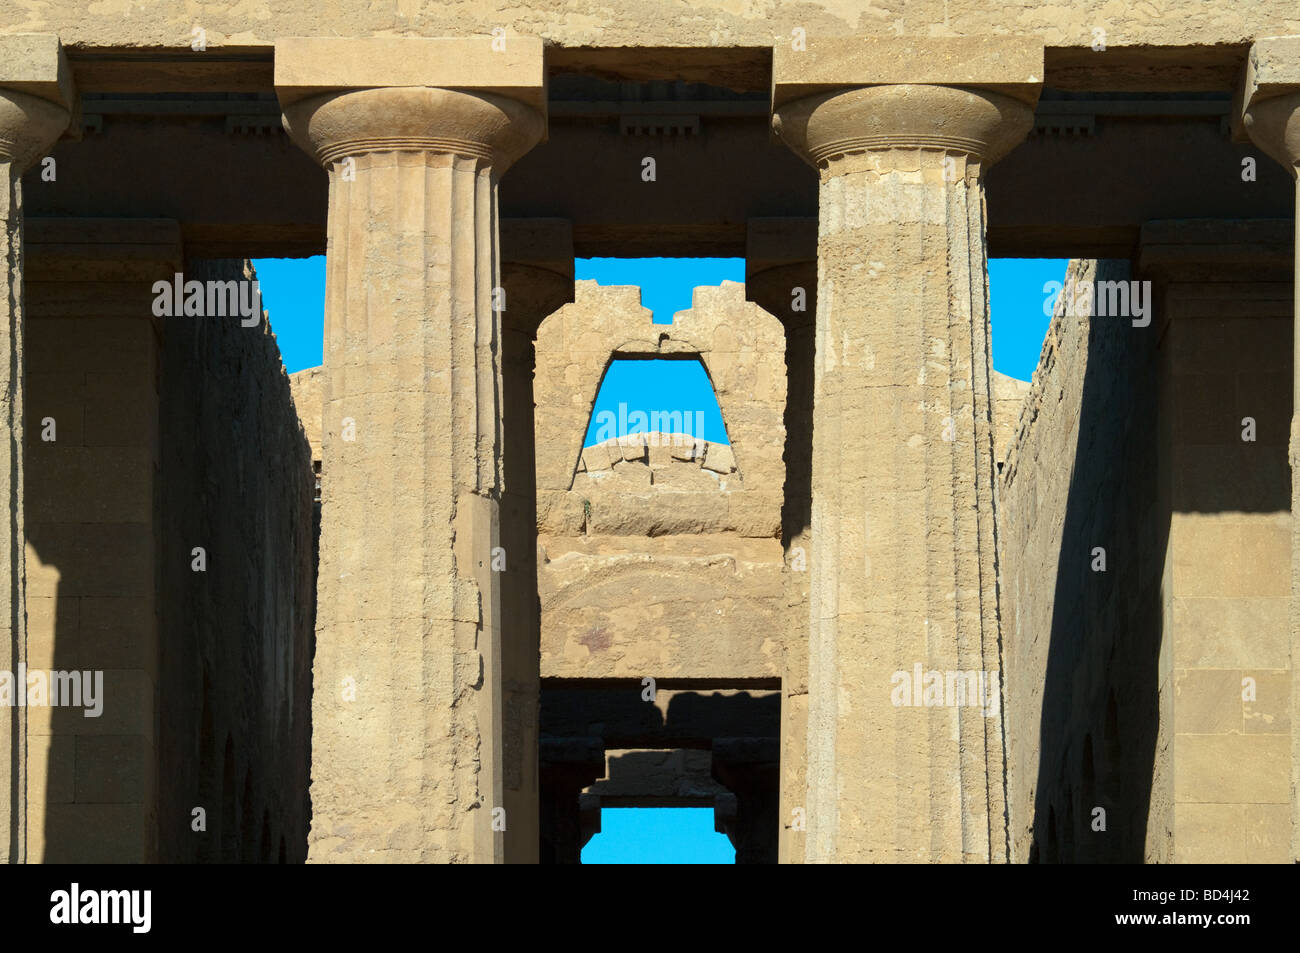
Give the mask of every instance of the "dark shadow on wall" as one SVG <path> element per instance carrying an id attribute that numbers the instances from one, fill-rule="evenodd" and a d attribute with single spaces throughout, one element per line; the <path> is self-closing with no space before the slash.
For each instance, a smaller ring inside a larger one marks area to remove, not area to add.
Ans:
<path id="1" fill-rule="evenodd" d="M 30 666 L 103 675 L 102 715 L 88 719 L 80 706 L 37 709 L 27 732 L 32 745 L 29 815 L 43 827 L 29 860 L 51 862 L 253 862 L 266 859 L 279 836 L 288 862 L 305 860 L 309 807 L 311 677 L 314 613 L 311 463 L 273 337 L 264 324 L 243 328 L 237 319 L 200 317 L 156 318 L 151 313 L 151 279 L 116 246 L 88 245 L 107 278 L 70 288 L 39 280 L 56 264 L 51 259 L 31 272 L 27 368 L 29 381 L 26 510 L 29 546 Z M 220 280 L 244 279 L 242 261 L 189 262 L 187 278 Z M 40 441 L 41 420 L 56 420 L 58 440 Z"/>
<path id="2" fill-rule="evenodd" d="M 1160 419 L 1160 321 L 1138 330 L 1126 318 L 1092 317 L 1087 328 L 1086 362 L 1078 415 L 1080 423 L 1060 538 L 1040 726 L 1040 752 L 1029 862 L 1142 862 L 1152 799 L 1159 720 L 1158 666 L 1163 623 L 1161 584 L 1170 522 L 1168 497 L 1158 485 L 1163 423 Z M 1099 261 L 1097 281 L 1127 279 L 1131 268 L 1127 261 Z M 1050 414 L 1066 394 L 1042 393 L 1043 414 Z M 1105 810 L 1106 831 L 1093 831 L 1094 810 Z M 1105 548 L 1105 571 L 1094 571 L 1099 549 Z"/>
<path id="3" fill-rule="evenodd" d="M 753 691 L 709 691 L 710 686 L 673 681 L 661 682 L 654 703 L 645 700 L 640 680 L 544 680 L 541 695 L 540 814 L 540 855 L 542 863 L 580 864 L 582 847 L 599 829 L 599 809 L 584 810 L 582 791 L 606 776 L 606 751 L 621 749 L 706 749 L 711 751 L 711 779 L 735 795 L 735 811 L 727 816 L 725 830 L 736 848 L 736 863 L 776 863 L 779 829 L 779 746 L 781 694 L 779 684 L 767 679 Z M 670 803 L 648 797 L 671 781 L 654 775 L 662 766 L 660 756 L 635 751 L 616 760 L 627 770 L 638 765 L 647 767 L 644 790 L 623 790 L 622 797 L 646 794 L 647 799 L 627 802 L 643 806 Z"/>
<path id="4" fill-rule="evenodd" d="M 157 661 L 155 514 L 157 419 L 157 339 L 150 308 L 150 280 L 160 271 L 172 272 L 179 262 L 165 257 L 179 247 L 176 223 L 141 221 L 32 220 L 27 227 L 24 478 L 24 514 L 27 549 L 27 663 L 29 671 L 65 673 L 80 682 L 74 696 L 27 709 L 27 859 L 32 862 L 141 862 L 157 858 L 155 680 Z"/>
<path id="5" fill-rule="evenodd" d="M 570 238 L 567 250 L 564 244 L 548 268 L 508 261 L 502 264 L 501 279 L 508 305 L 502 315 L 501 335 L 502 491 L 500 506 L 500 543 L 505 557 L 501 597 L 503 807 L 511 821 L 506 830 L 504 857 L 505 863 L 537 863 L 538 842 L 539 777 L 538 770 L 538 720 L 540 669 L 540 605 L 537 576 L 536 452 L 534 379 L 536 335 L 541 321 L 574 298 L 573 267 Z M 522 238 L 516 230 L 503 229 L 503 246 L 517 248 Z M 567 235 L 567 223 L 561 224 L 561 233 Z"/>
<path id="6" fill-rule="evenodd" d="M 159 860 L 256 863 L 276 860 L 272 845 L 284 838 L 288 863 L 305 861 L 310 820 L 311 706 L 315 611 L 316 503 L 311 453 L 282 367 L 277 342 L 264 322 L 246 328 L 236 319 L 182 317 L 164 319 L 160 379 L 159 674 L 158 809 Z M 187 261 L 186 278 L 226 281 L 256 277 L 238 259 Z M 209 761 L 217 753 L 211 739 L 225 739 L 220 769 Z M 194 815 L 199 807 L 207 817 L 206 831 L 195 830 Z"/>
<path id="7" fill-rule="evenodd" d="M 1211 545 L 1186 546 L 1180 529 L 1177 574 L 1167 564 L 1172 521 L 1185 514 L 1287 514 L 1291 506 L 1291 477 L 1287 454 L 1292 407 L 1292 311 L 1291 222 L 1172 222 L 1150 227 L 1140 278 L 1152 280 L 1156 295 L 1152 327 L 1135 330 L 1126 319 L 1094 317 L 1090 323 L 1079 419 L 1081 423 L 1062 530 L 1042 707 L 1039 768 L 1031 860 L 1078 862 L 1174 861 L 1174 731 L 1172 718 L 1175 675 L 1191 645 L 1165 645 L 1169 664 L 1162 677 L 1159 664 L 1163 640 L 1216 641 L 1218 635 L 1190 604 L 1176 634 L 1164 629 L 1166 619 L 1179 616 L 1187 597 L 1214 595 L 1188 579 L 1212 579 L 1223 556 Z M 1128 278 L 1128 271 L 1114 262 L 1100 262 L 1099 280 Z M 1106 572 L 1093 572 L 1093 547 L 1106 547 Z M 1242 439 L 1247 416 L 1255 422 L 1254 439 Z M 1098 807 L 1105 810 L 1105 831 L 1098 829 Z"/>

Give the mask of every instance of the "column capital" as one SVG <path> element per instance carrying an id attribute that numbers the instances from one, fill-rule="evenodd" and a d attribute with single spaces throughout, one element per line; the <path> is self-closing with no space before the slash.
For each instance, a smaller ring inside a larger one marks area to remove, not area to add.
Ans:
<path id="1" fill-rule="evenodd" d="M 987 165 L 1006 153 L 1029 132 L 1044 73 L 1044 47 L 1040 40 L 1021 37 L 855 38 L 817 40 L 801 50 L 779 46 L 774 49 L 772 97 L 773 127 L 778 137 L 814 166 L 849 155 L 889 149 L 925 149 L 962 153 Z"/>
<path id="2" fill-rule="evenodd" d="M 776 135 L 815 168 L 849 156 L 894 149 L 938 151 L 963 154 L 986 168 L 1007 153 L 1027 135 L 1033 124 L 1033 107 L 1014 97 L 989 90 L 943 86 L 905 84 L 858 87 L 818 94 L 795 100 L 775 110 L 772 127 Z"/>
<path id="3" fill-rule="evenodd" d="M 1300 175 L 1300 36 L 1261 38 L 1252 45 L 1242 77 L 1238 92 L 1242 125 L 1253 142 L 1296 176 Z"/>
<path id="4" fill-rule="evenodd" d="M 531 37 L 450 39 L 382 38 L 287 38 L 276 43 L 275 82 L 289 136 L 327 167 L 345 157 L 384 152 L 422 152 L 457 155 L 487 163 L 498 175 L 546 135 L 546 85 L 542 41 Z"/>
<path id="5" fill-rule="evenodd" d="M 76 99 L 71 70 L 57 37 L 49 34 L 17 34 L 0 37 L 0 161 L 7 162 L 20 173 L 48 150 L 69 124 Z"/>

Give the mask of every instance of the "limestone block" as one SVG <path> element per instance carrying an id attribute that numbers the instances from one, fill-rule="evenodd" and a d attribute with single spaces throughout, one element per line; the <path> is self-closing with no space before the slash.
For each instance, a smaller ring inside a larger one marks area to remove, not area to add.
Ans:
<path id="1" fill-rule="evenodd" d="M 74 598 L 29 597 L 27 601 L 27 663 L 30 669 L 70 668 L 80 665 L 80 631 L 79 620 L 81 600 Z"/>
<path id="2" fill-rule="evenodd" d="M 872 85 L 917 84 L 964 86 L 996 90 L 1033 103 L 1044 78 L 1044 50 L 1041 40 L 1015 36 L 923 37 L 822 37 L 807 42 L 805 50 L 794 50 L 790 44 L 777 44 L 773 51 L 772 101 L 774 108 L 800 98 L 839 87 Z"/>
<path id="3" fill-rule="evenodd" d="M 734 454 L 730 446 L 709 442 L 704 460 L 702 464 L 703 468 L 720 474 L 729 474 L 736 470 Z"/>
<path id="4" fill-rule="evenodd" d="M 582 465 L 584 471 L 590 473 L 609 470 L 611 466 L 608 449 L 604 444 L 584 448 L 582 455 Z"/>
<path id="5" fill-rule="evenodd" d="M 1242 671 L 1236 670 L 1195 669 L 1175 671 L 1175 730 L 1180 733 L 1213 734 L 1240 734 L 1243 730 Z"/>
<path id="6" fill-rule="evenodd" d="M 670 465 L 654 469 L 654 485 L 662 495 L 670 491 L 683 491 L 693 493 L 719 493 L 721 489 L 716 475 L 702 469 L 692 461 L 675 461 Z M 664 497 L 664 504 L 667 508 L 673 506 L 672 498 Z"/>
<path id="7" fill-rule="evenodd" d="M 1245 848 L 1246 862 L 1284 864 L 1292 862 L 1291 850 L 1292 822 L 1290 805 L 1246 804 L 1244 810 Z M 1216 864 L 1224 862 L 1224 858 L 1213 858 L 1208 861 Z"/>
<path id="8" fill-rule="evenodd" d="M 81 710 L 71 707 L 32 706 L 28 708 L 30 732 L 34 735 L 138 735 L 151 740 L 154 735 L 154 710 L 155 688 L 153 680 L 147 673 L 137 670 L 103 670 L 102 675 L 102 711 L 98 717 L 86 717 Z"/>
<path id="9" fill-rule="evenodd" d="M 632 492 L 648 492 L 652 485 L 652 471 L 643 459 L 633 459 L 615 467 L 608 482 L 608 486 L 602 488 L 600 497 L 602 508 L 616 505 L 617 494 Z"/>
<path id="10" fill-rule="evenodd" d="M 1235 517 L 1193 514 L 1177 514 L 1170 529 L 1173 551 L 1174 586 L 1177 591 L 1206 596 L 1286 596 L 1290 591 L 1290 560 L 1291 538 L 1289 516 L 1260 515 Z"/>
<path id="11" fill-rule="evenodd" d="M 1175 863 L 1247 863 L 1246 845 L 1245 804 L 1194 804 L 1180 803 L 1175 806 L 1174 819 Z"/>
<path id="12" fill-rule="evenodd" d="M 609 677 L 652 674 L 656 677 L 745 677 L 774 676 L 779 661 L 779 631 L 773 627 L 783 611 L 781 549 L 777 540 L 738 540 L 715 536 L 667 537 L 651 541 L 594 536 L 589 538 L 545 539 L 548 561 L 539 567 L 539 593 L 542 603 L 542 677 Z M 683 637 L 707 624 L 708 639 Z"/>
<path id="13" fill-rule="evenodd" d="M 149 824 L 146 813 L 139 804 L 73 804 L 49 805 L 46 827 L 58 831 L 77 831 L 77 838 L 61 837 L 46 845 L 41 860 L 46 863 L 80 863 L 84 864 L 144 862 L 146 858 Z"/>
<path id="14" fill-rule="evenodd" d="M 75 617 L 79 642 L 75 664 L 90 664 L 107 669 L 136 669 L 151 673 L 158 664 L 157 654 L 149 639 L 140 637 L 154 624 L 156 609 L 153 597 L 83 597 L 77 600 L 79 610 Z M 60 600 L 58 631 L 60 644 L 71 620 L 62 608 L 64 600 Z"/>
<path id="15" fill-rule="evenodd" d="M 544 114 L 546 106 L 546 84 L 542 40 L 536 37 L 512 36 L 502 49 L 496 49 L 491 37 L 337 37 L 303 36 L 277 39 L 275 61 L 275 84 L 280 103 L 286 106 L 308 97 L 335 90 L 380 87 L 446 87 L 493 93 L 525 101 Z"/>
<path id="16" fill-rule="evenodd" d="M 1177 803 L 1290 803 L 1289 766 L 1290 737 L 1286 735 L 1195 735 L 1178 734 L 1175 740 L 1174 796 Z"/>
<path id="17" fill-rule="evenodd" d="M 657 433 L 649 435 L 647 440 L 649 465 L 655 472 L 672 465 L 671 446 L 669 438 Z"/>
<path id="18" fill-rule="evenodd" d="M 623 461 L 630 462 L 648 462 L 646 435 L 638 433 L 618 437 L 617 444 Z"/>
<path id="19" fill-rule="evenodd" d="M 1290 734 L 1291 689 L 1292 677 L 1290 670 L 1271 671 L 1247 670 L 1241 674 L 1254 680 L 1255 700 L 1243 700 L 1245 732 L 1249 734 Z"/>
<path id="20" fill-rule="evenodd" d="M 28 801 L 29 806 L 49 804 L 71 804 L 74 800 L 75 785 L 74 776 L 75 768 L 74 745 L 71 740 L 47 735 L 30 738 L 29 757 L 30 769 L 28 775 L 29 780 Z"/>
<path id="21" fill-rule="evenodd" d="M 56 33 L 19 33 L 0 36 L 0 86 L 44 99 L 69 111 L 75 106 L 76 94 L 72 70 Z"/>
<path id="22" fill-rule="evenodd" d="M 122 736 L 79 736 L 75 738 L 76 776 L 75 802 L 80 803 L 142 803 L 146 790 L 145 783 L 149 768 L 148 760 L 152 755 L 151 747 L 142 736 L 126 735 Z"/>
<path id="23" fill-rule="evenodd" d="M 1200 598 L 1176 595 L 1172 602 L 1172 636 L 1175 665 L 1179 667 L 1232 667 L 1272 669 L 1286 667 L 1290 656 L 1288 619 L 1289 600 L 1286 596 L 1265 598 Z"/>
<path id="24" fill-rule="evenodd" d="M 702 461 L 705 456 L 706 441 L 696 439 L 689 442 L 674 443 L 671 449 L 672 459 L 683 461 Z"/>

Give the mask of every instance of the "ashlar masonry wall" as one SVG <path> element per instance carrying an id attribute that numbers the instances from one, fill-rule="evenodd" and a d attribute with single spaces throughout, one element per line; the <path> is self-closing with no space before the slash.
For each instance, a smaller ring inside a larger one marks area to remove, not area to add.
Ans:
<path id="1" fill-rule="evenodd" d="M 779 320 L 745 299 L 743 284 L 696 288 L 692 308 L 675 316 L 672 325 L 654 325 L 635 287 L 603 287 L 580 280 L 574 301 L 544 320 L 538 332 L 535 390 L 542 677 L 778 678 L 782 670 L 784 589 L 781 532 L 785 395 L 784 336 Z M 685 357 L 698 355 L 711 379 L 732 444 L 651 445 L 640 435 L 583 450 L 582 444 L 600 383 L 611 360 L 620 356 Z"/>
<path id="2" fill-rule="evenodd" d="M 182 271 L 187 280 L 250 281 L 256 278 L 243 260 L 185 262 L 177 223 L 160 220 L 60 220 L 29 223 L 27 465 L 29 667 L 103 673 L 102 715 L 87 719 L 80 708 L 35 708 L 28 728 L 27 859 L 70 862 L 213 861 L 302 861 L 307 846 L 313 604 L 311 459 L 273 336 L 264 320 L 245 328 L 237 318 L 156 315 L 152 285 Z"/>
<path id="3" fill-rule="evenodd" d="M 1163 584 L 1169 507 L 1158 491 L 1158 321 L 1142 329 L 1124 318 L 1070 314 L 1060 297 L 1001 477 L 999 523 L 1009 817 L 1012 862 L 1171 860 L 1171 748 L 1160 706 L 1173 687 L 1161 672 Z M 1127 261 L 1072 261 L 1065 283 L 1129 279 Z M 1105 831 L 1093 830 L 1095 809 L 1105 810 Z"/>
<path id="4" fill-rule="evenodd" d="M 1138 278 L 1154 313 L 1145 327 L 1121 315 L 1071 316 L 1058 306 L 1002 477 L 1000 525 L 1010 819 L 1014 861 L 1289 862 L 1292 803 L 1289 756 L 1294 703 L 1287 617 L 1290 600 L 1290 477 L 1286 449 L 1291 410 L 1290 222 L 1158 222 L 1144 227 Z M 1127 261 L 1075 261 L 1065 283 L 1131 279 Z"/>
<path id="5" fill-rule="evenodd" d="M 160 858 L 175 861 L 303 862 L 306 856 L 315 604 L 313 501 L 314 487 L 311 453 L 268 320 L 247 328 L 237 319 L 170 317 L 165 324 L 161 383 L 162 481 L 161 586 L 160 771 L 166 782 L 159 791 Z M 249 263 L 236 259 L 187 261 L 187 278 L 221 281 L 257 279 Z M 206 834 L 193 831 L 192 811 L 202 804 L 209 818 Z M 206 550 L 206 571 L 193 571 L 195 546 Z"/>

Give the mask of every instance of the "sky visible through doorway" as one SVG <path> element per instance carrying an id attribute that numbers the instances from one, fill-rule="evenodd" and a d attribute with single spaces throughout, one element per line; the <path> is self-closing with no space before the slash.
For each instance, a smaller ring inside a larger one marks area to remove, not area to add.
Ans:
<path id="1" fill-rule="evenodd" d="M 732 863 L 735 855 L 726 836 L 713 831 L 712 810 L 684 808 L 621 808 L 602 811 L 602 831 L 583 849 L 583 863 Z M 1031 380 L 1050 319 L 1050 300 L 1045 284 L 1063 280 L 1067 262 L 1060 259 L 994 259 L 989 262 L 989 287 L 994 370 L 1021 380 Z M 324 256 L 301 259 L 255 259 L 262 295 L 288 373 L 322 364 L 325 269 Z M 612 366 L 598 393 L 586 444 L 594 437 L 595 415 L 606 409 L 617 415 L 620 402 L 630 411 L 709 409 L 703 438 L 726 442 L 725 428 L 706 374 L 698 361 L 623 361 Z M 744 280 L 744 259 L 579 259 L 575 264 L 575 278 L 607 285 L 640 285 L 642 304 L 654 312 L 654 323 L 669 324 L 674 313 L 690 308 L 693 287 Z M 618 364 L 642 366 L 616 370 Z"/>

